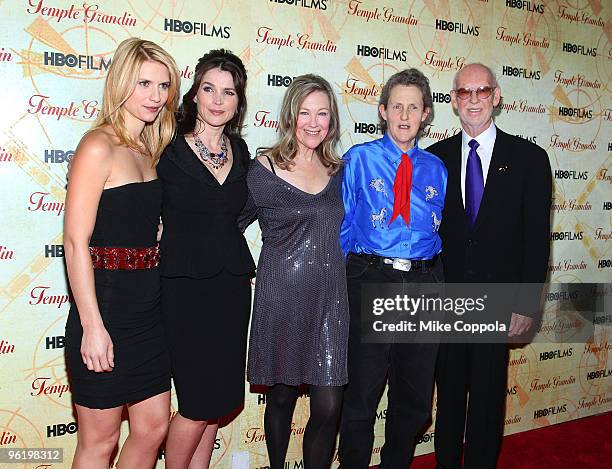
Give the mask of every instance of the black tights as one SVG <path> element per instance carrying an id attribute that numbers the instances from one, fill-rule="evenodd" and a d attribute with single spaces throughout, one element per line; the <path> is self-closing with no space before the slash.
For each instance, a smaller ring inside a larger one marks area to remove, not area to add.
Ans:
<path id="1" fill-rule="evenodd" d="M 337 425 L 342 399 L 343 386 L 310 386 L 310 415 L 304 435 L 303 446 L 304 469 L 326 469 L 330 467 L 337 429 Z M 266 441 L 270 463 L 270 469 L 283 469 L 290 435 L 292 417 L 299 392 L 297 387 L 282 384 L 278 384 L 270 388 L 267 395 L 264 422 Z"/>

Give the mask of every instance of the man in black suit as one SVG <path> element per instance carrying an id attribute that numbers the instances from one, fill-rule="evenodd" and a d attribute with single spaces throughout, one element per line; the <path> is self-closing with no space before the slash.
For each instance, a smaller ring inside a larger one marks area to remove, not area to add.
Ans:
<path id="1" fill-rule="evenodd" d="M 456 74 L 450 100 L 458 114 L 463 128 L 461 133 L 432 145 L 428 150 L 442 159 L 448 168 L 448 185 L 440 232 L 443 243 L 442 257 L 446 282 L 460 283 L 543 283 L 546 279 L 549 254 L 551 192 L 552 188 L 551 171 L 547 154 L 542 148 L 523 139 L 508 134 L 495 127 L 492 118 L 493 110 L 500 103 L 501 92 L 493 71 L 481 64 L 469 64 Z M 507 344 L 442 344 L 439 351 L 436 378 L 438 397 L 435 444 L 437 468 L 450 469 L 460 468 L 465 430 L 464 468 L 495 468 L 503 432 L 508 355 Z M 509 319 L 509 336 L 519 336 L 531 328 L 537 308 L 515 307 Z"/>

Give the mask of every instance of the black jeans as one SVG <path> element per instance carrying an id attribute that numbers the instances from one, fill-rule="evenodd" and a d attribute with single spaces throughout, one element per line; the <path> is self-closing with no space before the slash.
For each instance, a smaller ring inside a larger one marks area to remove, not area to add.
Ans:
<path id="1" fill-rule="evenodd" d="M 385 442 L 381 451 L 380 469 L 406 469 L 411 461 L 417 439 L 430 420 L 435 366 L 438 344 L 379 344 L 361 343 L 361 286 L 365 283 L 438 283 L 442 281 L 442 265 L 438 260 L 432 268 L 417 269 L 406 272 L 394 269 L 390 266 L 370 263 L 363 258 L 350 254 L 347 263 L 348 296 L 351 316 L 348 357 L 349 382 L 345 391 L 341 420 L 339 448 L 339 458 L 342 469 L 368 469 L 370 461 L 374 438 L 373 430 L 378 404 L 387 379 L 389 385 L 387 397 L 388 401 L 385 429 Z"/>

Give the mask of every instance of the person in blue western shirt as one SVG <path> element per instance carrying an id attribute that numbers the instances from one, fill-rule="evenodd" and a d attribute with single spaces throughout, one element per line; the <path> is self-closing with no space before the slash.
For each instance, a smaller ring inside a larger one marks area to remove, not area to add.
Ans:
<path id="1" fill-rule="evenodd" d="M 430 419 L 437 344 L 362 344 L 360 334 L 361 285 L 365 283 L 441 282 L 442 271 L 438 256 L 441 250 L 441 241 L 438 234 L 446 188 L 447 170 L 439 158 L 417 146 L 417 135 L 432 119 L 433 103 L 428 80 L 417 68 L 394 73 L 383 87 L 378 108 L 380 121 L 385 135 L 377 140 L 353 146 L 344 156 L 343 194 L 345 213 L 340 235 L 342 247 L 347 259 L 347 280 L 351 320 L 350 325 L 348 360 L 349 382 L 345 390 L 340 429 L 339 458 L 342 469 L 369 468 L 374 439 L 373 430 L 378 402 L 387 379 L 389 385 L 384 444 L 382 448 L 380 469 L 406 468 L 412 459 L 416 440 Z"/>

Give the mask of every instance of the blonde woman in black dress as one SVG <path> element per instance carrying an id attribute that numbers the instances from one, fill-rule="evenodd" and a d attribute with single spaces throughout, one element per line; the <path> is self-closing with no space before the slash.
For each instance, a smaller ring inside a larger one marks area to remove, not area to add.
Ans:
<path id="1" fill-rule="evenodd" d="M 178 135 L 162 156 L 158 169 L 163 188 L 163 234 L 161 242 L 162 309 L 168 335 L 172 362 L 173 377 L 178 400 L 178 413 L 172 420 L 166 446 L 166 468 L 208 467 L 218 427 L 217 419 L 243 406 L 246 341 L 251 299 L 250 279 L 255 267 L 246 242 L 237 225 L 237 219 L 247 199 L 246 175 L 249 159 L 248 149 L 240 134 L 246 107 L 246 71 L 240 59 L 229 51 L 213 50 L 202 57 L 196 66 L 193 85 L 183 98 L 178 125 Z"/>
<path id="2" fill-rule="evenodd" d="M 72 467 L 80 469 L 108 469 L 112 453 L 118 442 L 122 413 L 126 404 L 130 422 L 130 434 L 122 448 L 117 465 L 122 469 L 153 467 L 168 427 L 170 396 L 170 367 L 160 315 L 160 289 L 156 240 L 161 201 L 161 187 L 157 179 L 155 165 L 174 132 L 174 114 L 178 100 L 179 72 L 173 59 L 160 47 L 149 41 L 132 38 L 122 42 L 115 53 L 105 82 L 103 104 L 98 120 L 82 139 L 72 160 L 68 182 L 64 231 L 65 257 L 70 285 L 74 298 L 66 326 L 66 360 L 78 422 L 78 441 Z"/>

